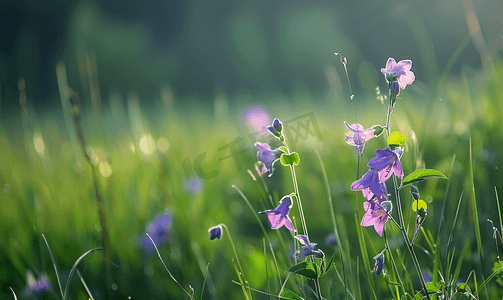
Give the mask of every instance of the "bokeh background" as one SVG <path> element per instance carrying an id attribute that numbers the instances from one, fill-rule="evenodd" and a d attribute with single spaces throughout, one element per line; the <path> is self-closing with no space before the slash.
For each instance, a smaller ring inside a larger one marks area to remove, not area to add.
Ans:
<path id="1" fill-rule="evenodd" d="M 400 94 L 391 125 L 408 137 L 408 151 L 402 160 L 407 174 L 417 167 L 435 168 L 451 176 L 450 181 L 433 181 L 417 185 L 431 207 L 424 227 L 437 235 L 444 198 L 447 204 L 443 237 L 448 237 L 460 195 L 464 193 L 454 244 L 460 249 L 468 243 L 469 247 L 461 256 L 463 281 L 472 269 L 488 276 L 497 254 L 488 218 L 499 221 L 494 188 L 501 187 L 502 112 L 503 2 L 493 0 L 429 1 L 144 1 L 0 1 L 0 188 L 0 280 L 2 297 L 12 297 L 9 286 L 21 297 L 26 297 L 27 271 L 48 276 L 53 292 L 39 295 L 48 299 L 59 298 L 56 276 L 42 234 L 46 236 L 64 282 L 75 260 L 85 251 L 102 245 L 102 230 L 95 198 L 103 200 L 110 240 L 110 265 L 105 253 L 97 252 L 79 268 L 95 299 L 130 297 L 134 299 L 182 299 L 183 295 L 143 239 L 155 220 L 167 214 L 169 220 L 160 239 L 160 252 L 171 272 L 186 289 L 190 284 L 200 298 L 206 273 L 205 299 L 241 299 L 228 239 L 209 241 L 207 228 L 224 222 L 233 234 L 250 285 L 266 292 L 271 274 L 271 292 L 279 292 L 268 252 L 264 256 L 262 232 L 250 208 L 231 185 L 241 188 L 256 211 L 272 208 L 283 195 L 293 192 L 288 172 L 278 166 L 274 176 L 266 179 L 268 191 L 248 174 L 255 162 L 254 141 L 270 141 L 262 130 L 275 116 L 290 123 L 295 150 L 300 153 L 299 183 L 312 239 L 329 255 L 337 248 L 324 240 L 333 231 L 323 174 L 315 151 L 319 152 L 325 166 L 337 222 L 348 250 L 361 256 L 351 258 L 351 288 L 366 297 L 366 291 L 355 278 L 366 277 L 355 268 L 382 250 L 382 242 L 371 228 L 363 229 L 369 246 L 368 258 L 359 249 L 356 229 L 363 212 L 360 198 L 348 189 L 376 148 L 386 146 L 382 137 L 368 144 L 358 172 L 355 150 L 344 143 L 344 120 L 352 123 L 355 117 L 366 127 L 385 122 L 387 87 L 380 70 L 389 58 L 412 59 L 416 82 Z M 294 249 L 288 232 L 268 230 L 284 278 Z M 475 241 L 473 201 L 476 195 L 485 255 L 481 257 Z M 344 297 L 343 289 L 334 273 L 325 279 L 327 297 Z M 77 94 L 80 101 L 79 114 L 85 146 L 83 150 L 71 109 Z M 89 298 L 76 275 L 69 290 L 72 300 Z M 347 57 L 350 91 L 344 68 L 335 52 Z M 384 283 L 373 278 L 384 298 L 389 294 Z M 420 254 L 427 270 L 433 270 L 427 254 Z M 470 140 L 474 174 L 470 175 Z M 495 282 L 489 293 L 498 293 Z M 267 220 L 261 215 L 261 222 L 268 228 Z"/>

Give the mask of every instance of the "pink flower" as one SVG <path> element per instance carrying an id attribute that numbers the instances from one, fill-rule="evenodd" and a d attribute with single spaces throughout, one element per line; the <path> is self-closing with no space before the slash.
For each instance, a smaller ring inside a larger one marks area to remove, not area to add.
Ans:
<path id="1" fill-rule="evenodd" d="M 362 153 L 364 149 L 365 143 L 375 136 L 375 128 L 364 129 L 363 125 L 358 124 L 354 124 L 350 125 L 345 121 L 344 122 L 346 126 L 352 132 L 345 136 L 345 141 L 349 144 L 353 146 L 358 146 L 358 154 Z"/>
<path id="2" fill-rule="evenodd" d="M 390 204 L 390 202 L 385 202 L 381 200 L 383 198 L 375 198 L 372 200 L 364 202 L 364 208 L 366 212 L 362 219 L 361 224 L 363 226 L 373 226 L 377 233 L 382 237 L 385 224 L 388 219 L 387 211 L 391 210 L 390 209 L 387 204 Z"/>
<path id="3" fill-rule="evenodd" d="M 398 81 L 399 85 L 402 90 L 408 85 L 412 83 L 415 79 L 414 73 L 410 70 L 412 66 L 412 60 L 403 60 L 397 63 L 394 58 L 389 58 L 386 65 L 386 68 L 382 68 L 381 71 L 385 76 L 388 82 Z"/>

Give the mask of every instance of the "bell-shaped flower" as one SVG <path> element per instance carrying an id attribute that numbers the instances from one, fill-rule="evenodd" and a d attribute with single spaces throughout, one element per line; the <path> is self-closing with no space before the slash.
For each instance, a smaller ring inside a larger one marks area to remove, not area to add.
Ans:
<path id="1" fill-rule="evenodd" d="M 272 229 L 276 229 L 280 228 L 284 225 L 287 229 L 291 231 L 295 231 L 292 223 L 288 215 L 292 204 L 291 197 L 289 196 L 285 196 L 280 200 L 280 204 L 276 208 L 272 210 L 267 210 L 258 213 L 264 213 L 268 215 L 268 219 L 270 223 Z"/>
<path id="2" fill-rule="evenodd" d="M 43 293 L 51 290 L 51 288 L 47 275 L 44 273 L 42 273 L 38 280 L 36 280 L 31 270 L 27 270 L 26 274 L 27 280 L 27 285 L 25 289 L 25 293 L 28 295 L 36 295 L 38 296 Z"/>
<path id="3" fill-rule="evenodd" d="M 398 81 L 398 83 L 401 89 L 405 89 L 406 86 L 412 83 L 415 79 L 414 73 L 410 70 L 412 66 L 412 60 L 403 60 L 397 63 L 394 58 L 389 58 L 387 62 L 386 67 L 381 69 L 381 71 L 385 76 L 388 82 Z"/>
<path id="4" fill-rule="evenodd" d="M 354 124 L 350 125 L 345 120 L 344 122 L 346 126 L 352 132 L 345 136 L 345 140 L 349 145 L 358 146 L 358 154 L 361 154 L 363 152 L 366 141 L 367 142 L 375 136 L 375 128 L 364 129 L 363 125 L 358 124 Z"/>
<path id="5" fill-rule="evenodd" d="M 375 265 L 373 270 L 371 271 L 377 275 L 380 275 L 382 271 L 384 263 L 384 255 L 383 251 L 373 258 L 375 261 Z"/>
<path id="6" fill-rule="evenodd" d="M 380 182 L 384 182 L 391 177 L 392 173 L 401 178 L 403 177 L 403 170 L 400 162 L 400 158 L 402 154 L 402 148 L 397 148 L 392 151 L 388 148 L 384 149 L 376 149 L 376 157 L 369 160 L 368 166 L 374 169 L 378 169 L 379 179 Z"/>
<path id="7" fill-rule="evenodd" d="M 388 219 L 388 213 L 391 209 L 391 202 L 387 201 L 382 201 L 382 198 L 375 198 L 371 200 L 364 202 L 364 208 L 366 212 L 362 219 L 361 224 L 363 226 L 373 226 L 377 233 L 382 237 L 385 224 Z"/>
<path id="8" fill-rule="evenodd" d="M 273 165 L 280 157 L 282 152 L 281 151 L 277 149 L 271 150 L 271 147 L 266 143 L 262 143 L 258 142 L 254 144 L 256 145 L 255 146 L 258 151 L 257 156 L 258 160 L 264 164 L 265 171 L 266 169 L 269 174 L 268 177 L 272 176 L 274 169 Z"/>
<path id="9" fill-rule="evenodd" d="M 222 229 L 221 225 L 219 225 L 217 226 L 211 227 L 208 231 L 210 234 L 209 238 L 211 239 L 209 240 L 214 240 L 216 238 L 220 239 L 222 234 Z"/>
<path id="10" fill-rule="evenodd" d="M 169 214 L 164 214 L 164 215 L 156 219 L 147 225 L 148 234 L 149 234 L 154 242 L 158 248 L 162 244 L 166 243 L 168 241 L 170 226 L 170 218 Z M 147 253 L 152 253 L 155 249 L 153 244 L 151 240 L 146 236 L 143 237 L 142 242 L 143 247 Z"/>
<path id="11" fill-rule="evenodd" d="M 365 173 L 361 179 L 353 182 L 351 186 L 351 190 L 362 190 L 364 195 L 367 199 L 371 199 L 374 195 L 380 197 L 387 192 L 386 187 L 384 183 L 380 182 L 379 177 L 379 170 L 371 168 L 367 173 Z"/>
<path id="12" fill-rule="evenodd" d="M 314 243 L 310 243 L 310 242 L 307 236 L 303 235 L 296 235 L 295 237 L 303 246 L 296 250 L 293 256 L 297 259 L 302 260 L 306 257 L 312 255 L 319 257 L 323 257 L 324 253 L 320 250 L 315 250 L 314 247 L 318 244 Z"/>

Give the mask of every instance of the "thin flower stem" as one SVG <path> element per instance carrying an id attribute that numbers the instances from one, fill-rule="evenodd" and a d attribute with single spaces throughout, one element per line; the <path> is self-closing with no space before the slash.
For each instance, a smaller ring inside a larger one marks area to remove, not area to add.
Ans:
<path id="1" fill-rule="evenodd" d="M 397 267 L 391 250 L 389 245 L 387 237 L 386 230 L 384 229 L 385 230 L 384 234 L 385 240 L 386 249 L 390 250 L 388 252 L 390 256 L 396 276 L 400 284 L 400 286 L 402 290 L 403 295 L 405 295 L 405 290 L 403 282 L 400 275 Z M 398 295 L 398 291 L 397 289 L 397 293 Z M 399 298 L 398 296 L 397 298 Z"/>
<path id="2" fill-rule="evenodd" d="M 417 273 L 420 280 L 423 291 L 426 297 L 428 296 L 428 292 L 426 286 L 421 270 L 419 263 L 412 244 L 411 244 L 406 232 L 403 218 L 403 214 L 401 205 L 400 192 L 399 188 L 397 185 L 396 177 L 392 175 L 393 179 L 393 184 L 395 193 L 395 197 L 397 202 L 397 209 L 399 222 L 400 226 L 399 228 L 403 236 L 406 245 L 415 267 Z M 390 132 L 390 121 L 392 110 L 392 82 L 389 82 L 389 100 L 390 100 L 388 108 L 387 120 L 386 127 L 387 135 L 389 138 Z M 400 186 L 402 186 L 402 182 Z"/>
<path id="3" fill-rule="evenodd" d="M 225 224 L 223 223 L 222 223 L 217 226 L 221 226 L 225 228 L 229 237 L 230 242 L 236 259 L 239 269 L 240 274 L 242 277 L 244 282 L 242 287 L 244 291 L 248 290 L 249 289 L 247 280 L 246 281 L 245 275 L 241 266 L 238 255 L 237 254 L 231 234 L 229 230 Z M 251 295 L 249 295 L 249 291 L 247 292 L 245 292 L 245 293 L 246 297 L 246 299 L 251 299 Z"/>

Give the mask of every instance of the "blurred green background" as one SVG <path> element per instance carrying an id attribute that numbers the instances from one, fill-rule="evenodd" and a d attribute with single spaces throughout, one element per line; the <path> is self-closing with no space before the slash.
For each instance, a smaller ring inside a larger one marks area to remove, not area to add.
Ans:
<path id="1" fill-rule="evenodd" d="M 253 142 L 272 142 L 262 131 L 276 116 L 288 124 L 294 148 L 302 157 L 298 169 L 299 185 L 311 239 L 329 256 L 338 248 L 323 241 L 333 230 L 322 170 L 315 151 L 319 152 L 325 166 L 341 241 L 336 241 L 352 255 L 345 274 L 350 280 L 349 288 L 365 300 L 369 292 L 361 264 L 382 250 L 383 242 L 372 228 L 363 228 L 369 256 L 362 255 L 356 232 L 363 213 L 363 198 L 348 188 L 357 177 L 357 151 L 344 142 L 344 119 L 353 124 L 355 116 L 366 127 L 385 123 L 387 88 L 380 70 L 389 58 L 412 59 L 417 81 L 401 93 L 393 114 L 392 129 L 405 133 L 409 147 L 402 159 L 406 175 L 416 168 L 434 168 L 450 175 L 450 181 L 433 180 L 418 184 L 422 198 L 430 204 L 424 227 L 436 237 L 444 198 L 447 203 L 440 247 L 444 250 L 459 198 L 464 191 L 453 243 L 463 267 L 459 278 L 465 281 L 472 268 L 488 277 L 497 254 L 490 219 L 500 226 L 494 188 L 502 189 L 500 152 L 502 147 L 503 6 L 500 1 L 458 1 L 322 2 L 292 1 L 153 1 L 141 4 L 135 1 L 1 1 L 0 6 L 2 41 L 0 45 L 0 232 L 0 296 L 12 298 L 9 286 L 23 299 L 27 270 L 33 270 L 36 278 L 46 272 L 54 290 L 41 298 L 59 298 L 55 271 L 41 234 L 46 235 L 64 284 L 74 261 L 85 251 L 102 245 L 102 233 L 96 201 L 96 185 L 106 210 L 112 262 L 108 266 L 104 251 L 85 258 L 79 269 L 95 299 L 182 299 L 185 295 L 168 276 L 157 256 L 145 252 L 140 243 L 151 222 L 166 213 L 170 216 L 169 238 L 158 247 L 167 267 L 186 289 L 190 284 L 203 299 L 241 299 L 232 253 L 226 232 L 221 240 L 209 241 L 207 229 L 222 222 L 231 230 L 250 287 L 278 294 L 279 289 L 269 248 L 264 259 L 263 234 L 251 210 L 231 185 L 241 188 L 256 212 L 272 208 L 260 179 L 254 182 L 246 170 L 253 171 L 256 158 Z M 295 249 L 287 230 L 271 231 L 265 216 L 260 215 L 276 254 L 282 281 Z M 274 203 L 293 191 L 289 172 L 278 165 L 273 177 L 264 179 Z M 81 125 L 90 161 L 86 161 L 72 118 L 71 96 L 79 95 Z M 322 279 L 323 293 L 332 300 L 346 295 L 334 271 Z M 484 255 L 481 260 L 475 241 L 472 187 L 477 199 Z M 367 143 L 358 174 L 362 174 L 375 149 L 386 146 L 383 137 Z M 89 298 L 76 275 L 69 290 L 71 299 Z M 347 57 L 349 77 L 355 97 L 352 103 L 344 69 L 334 51 Z M 379 296 L 390 298 L 383 278 L 373 277 Z M 433 268 L 429 254 L 418 251 L 423 269 L 431 273 Z M 489 295 L 501 298 L 499 283 L 489 284 Z M 473 152 L 473 186 L 470 174 L 469 153 L 470 138 Z M 411 260 L 404 251 L 404 264 L 414 278 Z M 417 244 L 427 248 L 422 235 Z M 295 279 L 286 286 L 295 291 Z M 230 157 L 233 146 L 240 154 Z M 206 287 L 202 289 L 208 263 Z M 264 295 L 254 294 L 257 299 L 267 299 Z M 406 213 L 411 204 L 404 200 Z M 469 248 L 459 256 L 465 243 Z M 335 258 L 341 272 L 340 258 Z"/>

